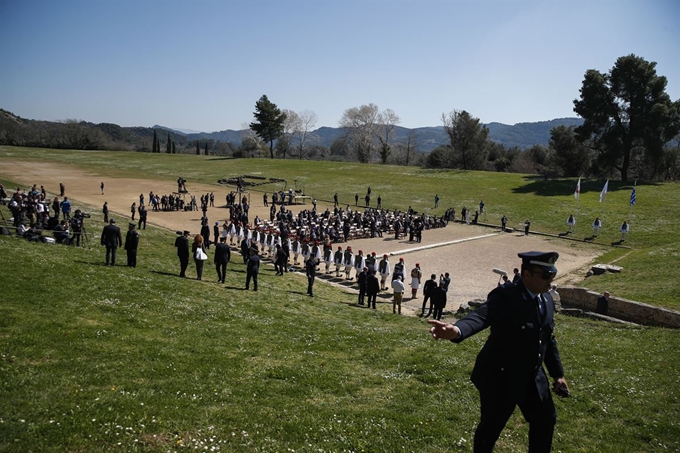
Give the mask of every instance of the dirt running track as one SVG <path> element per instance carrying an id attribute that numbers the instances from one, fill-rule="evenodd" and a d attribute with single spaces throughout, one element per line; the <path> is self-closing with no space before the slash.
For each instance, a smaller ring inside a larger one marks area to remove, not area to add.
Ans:
<path id="1" fill-rule="evenodd" d="M 597 250 L 557 239 L 514 233 L 500 233 L 500 229 L 450 223 L 446 228 L 423 231 L 422 243 L 416 244 L 403 239 L 396 240 L 392 237 L 355 240 L 341 246 L 351 245 L 354 251 L 363 250 L 365 255 L 374 251 L 381 257 L 384 252 L 391 255 L 390 262 L 394 265 L 403 256 L 408 270 L 419 262 L 424 275 L 423 282 L 432 274 L 450 273 L 452 278 L 447 309 L 455 312 L 458 306 L 472 299 L 483 298 L 498 283 L 498 275 L 492 272 L 493 267 L 503 269 L 510 273 L 514 267 L 519 267 L 517 253 L 532 250 L 558 251 L 560 255 L 558 263 L 559 273 L 556 283 L 580 281 L 589 265 L 598 255 Z M 3 161 L 0 174 L 27 187 L 44 185 L 49 194 L 59 194 L 59 183 L 64 183 L 67 195 L 72 201 L 75 209 L 84 205 L 99 207 L 92 215 L 100 215 L 104 201 L 108 202 L 111 217 L 117 218 L 122 225 L 129 218 L 131 202 L 139 202 L 139 194 L 143 193 L 147 202 L 149 192 L 168 195 L 177 189 L 176 181 L 162 181 L 105 177 L 99 174 L 52 163 L 18 162 Z M 148 223 L 174 231 L 189 230 L 194 234 L 199 232 L 201 212 L 148 212 Z M 186 188 L 198 198 L 201 194 L 214 192 L 217 206 L 224 206 L 226 194 L 235 189 L 230 186 L 195 184 L 189 181 Z M 263 206 L 262 192 L 252 192 L 250 218 L 269 218 L 269 208 Z M 208 216 L 212 222 L 225 220 L 228 215 L 227 208 L 209 208 Z M 422 292 L 418 291 L 418 299 L 405 301 L 404 310 L 407 314 L 414 314 L 422 302 Z M 328 279 L 347 288 L 352 287 L 340 279 Z M 320 202 L 317 208 L 321 211 L 333 207 Z M 290 207 L 295 212 L 310 206 L 299 205 Z M 105 182 L 105 195 L 101 195 L 99 184 Z M 417 248 L 450 243 L 454 241 L 460 242 L 423 249 Z M 389 302 L 389 296 L 383 295 L 382 302 Z M 10 194 L 13 188 L 7 188 Z"/>

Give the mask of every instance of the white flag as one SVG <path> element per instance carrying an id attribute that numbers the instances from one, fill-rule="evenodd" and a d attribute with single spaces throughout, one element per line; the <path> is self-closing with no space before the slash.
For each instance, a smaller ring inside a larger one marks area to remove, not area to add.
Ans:
<path id="1" fill-rule="evenodd" d="M 602 202 L 607 192 L 608 188 L 608 180 L 607 180 L 600 194 L 600 202 Z"/>
<path id="2" fill-rule="evenodd" d="M 578 180 L 574 194 L 575 199 L 577 200 L 579 199 L 580 189 L 580 180 L 582 178 L 579 178 L 579 180 Z"/>

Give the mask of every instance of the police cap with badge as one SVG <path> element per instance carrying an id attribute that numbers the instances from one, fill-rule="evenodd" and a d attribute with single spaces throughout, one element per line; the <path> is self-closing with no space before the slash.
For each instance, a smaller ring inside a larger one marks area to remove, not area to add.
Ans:
<path id="1" fill-rule="evenodd" d="M 522 264 L 526 266 L 529 265 L 538 266 L 546 273 L 555 275 L 558 271 L 555 264 L 560 255 L 556 252 L 547 252 L 531 251 L 529 252 L 519 253 L 518 257 L 522 259 Z"/>

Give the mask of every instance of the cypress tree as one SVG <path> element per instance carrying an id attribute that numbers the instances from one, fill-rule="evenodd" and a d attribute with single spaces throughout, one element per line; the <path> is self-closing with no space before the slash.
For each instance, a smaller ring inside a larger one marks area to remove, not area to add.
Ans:
<path id="1" fill-rule="evenodd" d="M 154 130 L 154 134 L 152 146 L 152 153 L 154 153 L 156 152 L 157 142 L 158 142 L 157 133 L 155 129 Z"/>

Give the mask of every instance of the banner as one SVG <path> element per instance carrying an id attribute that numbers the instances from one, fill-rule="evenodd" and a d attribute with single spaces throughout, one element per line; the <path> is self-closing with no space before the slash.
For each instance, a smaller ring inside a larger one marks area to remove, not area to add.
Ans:
<path id="1" fill-rule="evenodd" d="M 600 198 L 599 200 L 601 203 L 604 199 L 608 189 L 608 180 L 607 180 L 600 194 Z"/>
<path id="2" fill-rule="evenodd" d="M 578 180 L 574 194 L 574 198 L 577 200 L 579 199 L 580 189 L 580 180 L 582 178 L 579 178 L 579 180 Z"/>
<path id="3" fill-rule="evenodd" d="M 634 206 L 636 203 L 636 184 L 635 184 L 632 190 L 630 198 L 630 206 Z"/>

